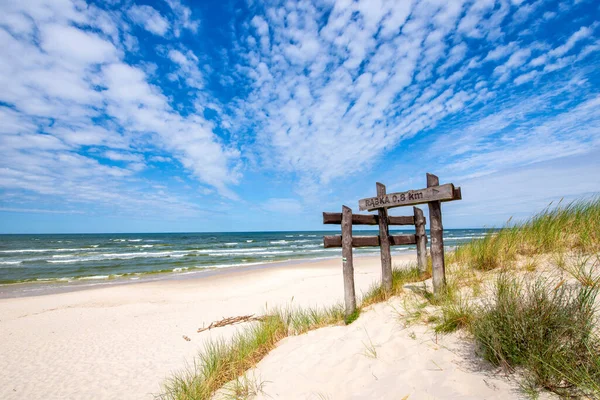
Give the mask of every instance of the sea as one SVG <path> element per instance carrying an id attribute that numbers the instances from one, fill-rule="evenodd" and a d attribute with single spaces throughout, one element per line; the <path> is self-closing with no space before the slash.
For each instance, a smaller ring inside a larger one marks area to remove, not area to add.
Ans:
<path id="1" fill-rule="evenodd" d="M 24 283 L 67 284 L 81 282 L 91 283 L 105 281 L 134 281 L 149 276 L 198 273 L 234 267 L 259 266 L 268 267 L 275 263 L 299 260 L 341 257 L 341 248 L 323 248 L 323 235 L 336 235 L 336 231 L 299 231 L 295 232 L 180 233 L 92 234 L 0 235 L 0 286 L 7 286 Z M 487 231 L 479 229 L 447 229 L 444 233 L 445 246 L 449 248 L 486 235 Z M 379 247 L 354 249 L 357 256 L 379 254 Z M 415 251 L 414 245 L 392 247 L 392 255 Z M 378 235 L 376 230 L 354 230 L 353 235 Z M 391 231 L 391 233 L 414 233 L 406 231 Z"/>

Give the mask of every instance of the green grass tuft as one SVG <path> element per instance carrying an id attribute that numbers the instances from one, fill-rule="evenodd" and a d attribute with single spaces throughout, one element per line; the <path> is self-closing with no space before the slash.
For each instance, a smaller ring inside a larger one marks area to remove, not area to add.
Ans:
<path id="1" fill-rule="evenodd" d="M 545 388 L 562 396 L 583 395 L 595 397 L 600 396 L 600 340 L 593 330 L 596 322 L 594 304 L 598 289 L 580 285 L 572 286 L 545 280 L 537 280 L 531 283 L 524 283 L 503 273 L 497 280 L 495 294 L 493 300 L 484 306 L 476 317 L 470 323 L 472 332 L 480 345 L 483 357 L 495 365 L 499 365 L 511 370 L 521 366 L 528 381 L 534 386 Z"/>
<path id="2" fill-rule="evenodd" d="M 435 327 L 435 333 L 450 333 L 460 329 L 470 329 L 473 322 L 476 317 L 476 309 L 467 301 L 460 298 L 459 299 L 443 303 L 441 306 L 442 315 Z"/>
<path id="3" fill-rule="evenodd" d="M 344 318 L 344 322 L 347 326 L 348 325 L 355 321 L 359 317 L 360 313 L 360 309 L 357 308 L 353 313 L 348 316 Z"/>

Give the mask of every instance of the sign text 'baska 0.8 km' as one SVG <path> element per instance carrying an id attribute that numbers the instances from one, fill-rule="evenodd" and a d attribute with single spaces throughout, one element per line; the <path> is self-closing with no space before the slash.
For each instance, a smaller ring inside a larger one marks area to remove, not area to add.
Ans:
<path id="1" fill-rule="evenodd" d="M 380 208 L 387 208 L 401 206 L 413 205 L 427 203 L 433 201 L 446 201 L 455 199 L 455 189 L 453 184 L 445 184 L 438 186 L 416 190 L 412 190 L 405 192 L 392 193 L 370 198 L 363 199 L 359 200 L 359 210 L 369 210 L 369 211 Z"/>

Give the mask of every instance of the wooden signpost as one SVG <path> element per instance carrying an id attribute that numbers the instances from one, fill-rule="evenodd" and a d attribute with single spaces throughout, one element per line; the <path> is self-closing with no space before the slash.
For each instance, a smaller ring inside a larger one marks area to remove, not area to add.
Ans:
<path id="1" fill-rule="evenodd" d="M 389 216 L 387 210 L 389 208 L 427 203 L 429 208 L 430 230 L 430 252 L 432 259 L 432 276 L 434 292 L 438 293 L 445 284 L 445 274 L 441 202 L 458 200 L 462 198 L 461 189 L 451 184 L 439 185 L 439 177 L 427 173 L 427 188 L 387 194 L 385 185 L 376 183 L 377 196 L 359 200 L 359 210 L 377 211 L 377 215 L 352 214 L 351 208 L 343 206 L 342 213 L 323 213 L 323 224 L 341 224 L 342 236 L 324 236 L 324 248 L 342 247 L 342 258 L 344 278 L 345 304 L 345 315 L 349 316 L 356 311 L 352 248 L 357 247 L 379 246 L 381 250 L 382 284 L 384 291 L 390 292 L 392 288 L 392 272 L 390 246 L 399 245 L 416 244 L 418 268 L 424 272 L 427 265 L 427 254 L 426 250 L 427 238 L 425 230 L 426 220 L 421 209 L 413 206 L 413 216 Z M 352 225 L 379 225 L 379 236 L 352 236 Z M 415 225 L 415 234 L 389 235 L 389 225 Z"/>
<path id="2" fill-rule="evenodd" d="M 413 216 L 390 216 L 384 215 L 385 223 L 381 224 L 380 215 L 367 215 L 353 214 L 350 208 L 343 206 L 342 213 L 323 213 L 323 224 L 341 224 L 342 230 L 342 235 L 324 236 L 324 248 L 342 247 L 342 259 L 344 279 L 345 315 L 350 316 L 356 309 L 352 248 L 361 247 L 372 247 L 381 246 L 381 235 L 375 236 L 352 236 L 352 225 L 376 225 L 383 226 L 387 233 L 390 225 L 402 226 L 415 225 L 415 234 L 386 235 L 388 243 L 387 249 L 389 253 L 389 246 L 417 244 L 417 248 L 419 268 L 426 269 L 426 246 L 427 238 L 425 234 L 425 227 L 426 221 L 421 210 L 415 207 Z M 384 265 L 382 262 L 382 277 L 388 274 L 391 291 L 391 254 L 386 259 L 390 259 L 389 272 L 384 269 Z"/>

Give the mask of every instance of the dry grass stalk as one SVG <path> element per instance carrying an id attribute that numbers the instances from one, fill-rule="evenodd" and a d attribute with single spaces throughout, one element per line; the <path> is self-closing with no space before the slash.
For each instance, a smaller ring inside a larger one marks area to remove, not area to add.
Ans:
<path id="1" fill-rule="evenodd" d="M 239 316 L 235 317 L 228 317 L 221 320 L 212 322 L 208 327 L 199 328 L 197 332 L 200 333 L 204 331 L 225 326 L 254 321 L 263 321 L 265 317 L 255 317 L 253 313 L 252 315 Z"/>

